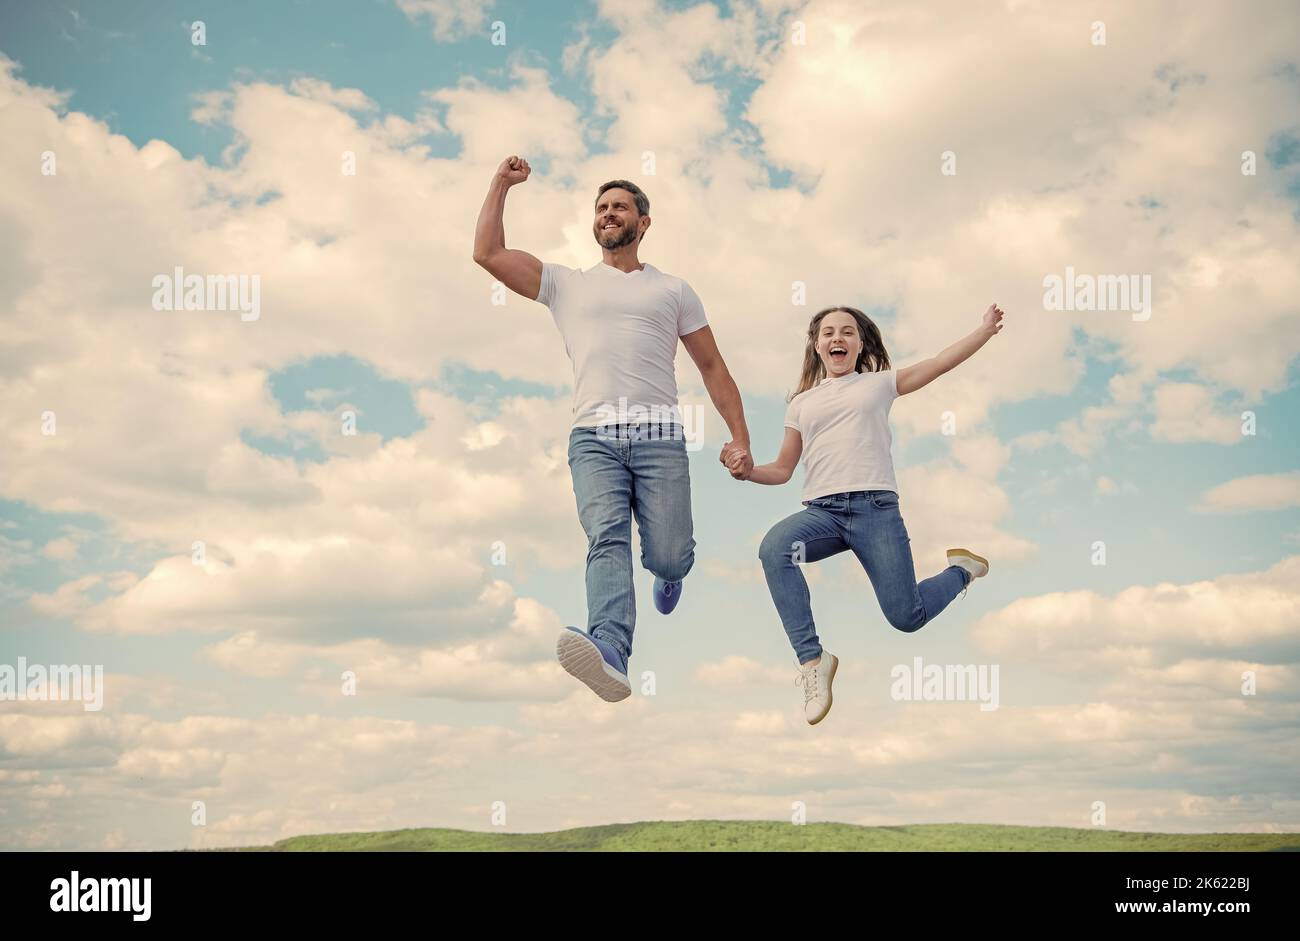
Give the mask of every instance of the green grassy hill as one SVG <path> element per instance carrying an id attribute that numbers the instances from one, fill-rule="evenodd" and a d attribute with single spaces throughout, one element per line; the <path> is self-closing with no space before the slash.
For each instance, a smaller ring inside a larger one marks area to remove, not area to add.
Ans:
<path id="1" fill-rule="evenodd" d="M 328 834 L 293 837 L 268 846 L 240 849 L 280 851 L 485 851 L 504 852 L 553 851 L 917 851 L 1259 851 L 1300 850 L 1300 833 L 1247 833 L 1177 834 L 1127 832 L 1098 829 L 962 824 L 869 827 L 832 823 L 814 823 L 800 826 L 776 821 L 685 821 L 618 824 L 540 833 L 479 832 L 449 829 L 409 829 L 383 832 Z"/>

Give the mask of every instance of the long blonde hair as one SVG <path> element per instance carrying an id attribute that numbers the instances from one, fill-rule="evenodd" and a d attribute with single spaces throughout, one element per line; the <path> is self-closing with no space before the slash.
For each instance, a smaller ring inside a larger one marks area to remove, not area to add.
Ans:
<path id="1" fill-rule="evenodd" d="M 787 403 L 800 393 L 819 384 L 826 375 L 825 366 L 816 350 L 817 340 L 821 322 L 828 314 L 839 311 L 847 312 L 855 319 L 863 345 L 854 372 L 875 372 L 891 369 L 889 354 L 884 346 L 880 331 L 876 324 L 860 310 L 844 306 L 834 306 L 822 310 L 813 316 L 810 322 L 806 339 L 804 359 L 797 387 L 787 398 Z"/>

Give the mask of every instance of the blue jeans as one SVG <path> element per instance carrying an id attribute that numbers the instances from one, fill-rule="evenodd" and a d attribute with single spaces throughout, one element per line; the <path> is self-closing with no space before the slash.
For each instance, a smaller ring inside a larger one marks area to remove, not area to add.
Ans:
<path id="1" fill-rule="evenodd" d="M 588 539 L 586 582 L 589 633 L 618 649 L 625 667 L 631 652 L 636 615 L 631 547 L 631 518 L 635 515 L 640 536 L 642 566 L 665 581 L 681 581 L 693 566 L 695 542 L 693 537 L 688 456 L 680 423 L 639 423 L 601 427 L 578 427 L 571 430 L 568 454 L 579 518 Z"/>
<path id="2" fill-rule="evenodd" d="M 764 537 L 759 552 L 769 589 L 798 661 L 802 664 L 820 656 L 822 650 L 814 625 L 807 582 L 797 563 L 817 561 L 851 548 L 867 573 L 885 618 L 894 628 L 913 633 L 940 613 L 969 582 L 968 572 L 953 564 L 938 574 L 916 584 L 910 540 L 900 513 L 897 493 L 888 489 L 834 494 L 805 502 L 805 509 L 776 523 Z"/>

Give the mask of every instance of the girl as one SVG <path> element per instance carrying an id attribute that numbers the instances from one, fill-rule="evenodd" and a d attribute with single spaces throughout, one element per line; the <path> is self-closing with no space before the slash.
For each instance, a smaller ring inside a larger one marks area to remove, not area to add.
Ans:
<path id="1" fill-rule="evenodd" d="M 989 561 L 965 549 L 948 549 L 945 570 L 917 584 L 908 534 L 901 516 L 892 463 L 888 413 L 895 398 L 918 390 L 970 357 L 1001 329 L 1002 310 L 993 303 L 977 329 L 936 356 L 900 370 L 893 369 L 878 328 L 861 310 L 837 306 L 818 312 L 810 322 L 801 377 L 786 409 L 784 442 L 775 461 L 743 472 L 744 449 L 724 449 L 721 458 L 735 477 L 773 486 L 788 482 L 802 454 L 805 471 L 802 510 L 775 524 L 763 539 L 759 552 L 769 589 L 800 666 L 797 684 L 804 687 L 804 712 L 809 725 L 820 722 L 832 705 L 831 685 L 839 659 L 821 647 L 814 625 L 808 587 L 798 563 L 815 562 L 850 548 L 865 569 L 889 624 L 904 632 L 916 631 L 936 616 L 974 579 L 988 573 Z"/>

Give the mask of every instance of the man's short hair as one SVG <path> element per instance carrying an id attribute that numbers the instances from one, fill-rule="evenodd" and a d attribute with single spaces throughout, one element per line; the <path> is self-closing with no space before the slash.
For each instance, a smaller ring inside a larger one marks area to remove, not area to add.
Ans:
<path id="1" fill-rule="evenodd" d="M 603 184 L 599 190 L 596 199 L 599 203 L 599 198 L 608 190 L 614 188 L 620 188 L 629 192 L 633 195 L 638 214 L 643 216 L 649 214 L 650 206 L 648 198 L 642 190 L 635 184 L 629 181 L 621 180 L 612 180 Z"/>

